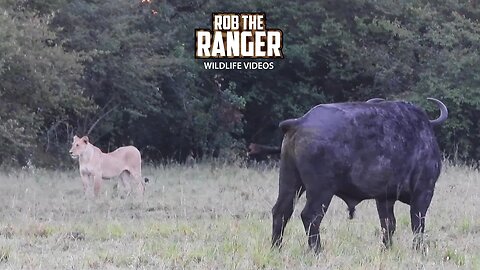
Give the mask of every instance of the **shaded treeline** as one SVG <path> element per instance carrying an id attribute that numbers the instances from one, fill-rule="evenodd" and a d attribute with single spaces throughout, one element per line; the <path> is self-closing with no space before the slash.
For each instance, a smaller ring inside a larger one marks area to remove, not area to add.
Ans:
<path id="1" fill-rule="evenodd" d="M 88 133 L 93 142 L 106 151 L 127 144 L 135 144 L 150 161 L 170 159 L 183 160 L 191 152 L 197 157 L 245 155 L 246 143 L 253 141 L 278 146 L 282 137 L 276 125 L 283 119 L 299 116 L 318 103 L 366 100 L 373 97 L 408 100 L 428 109 L 434 118 L 437 111 L 425 101 L 428 95 L 442 100 L 450 110 L 450 118 L 437 132 L 442 149 L 449 156 L 469 160 L 479 160 L 480 152 L 480 60 L 478 53 L 480 46 L 480 10 L 475 1 L 376 1 L 372 0 L 338 1 L 304 1 L 290 2 L 241 0 L 231 1 L 196 0 L 192 1 L 120 0 L 116 1 L 82 0 L 13 1 L 0 0 L 0 163 L 10 164 L 30 162 L 40 166 L 56 165 L 67 159 L 67 151 L 73 134 L 83 135 Z M 266 11 L 267 27 L 283 29 L 285 60 L 274 60 L 275 70 L 206 71 L 200 60 L 194 60 L 194 28 L 210 28 L 211 12 L 219 11 Z"/>

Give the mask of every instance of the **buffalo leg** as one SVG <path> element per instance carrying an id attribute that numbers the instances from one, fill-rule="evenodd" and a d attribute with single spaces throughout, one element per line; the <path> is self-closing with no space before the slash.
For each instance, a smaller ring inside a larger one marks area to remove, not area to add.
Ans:
<path id="1" fill-rule="evenodd" d="M 305 230 L 308 237 L 308 243 L 310 248 L 316 253 L 320 252 L 321 245 L 320 241 L 319 228 L 321 222 L 327 210 L 333 196 L 333 194 L 327 190 L 320 192 L 312 192 L 309 190 L 307 190 L 307 201 L 305 207 L 302 212 L 301 215 Z"/>
<path id="2" fill-rule="evenodd" d="M 431 189 L 427 189 L 417 193 L 412 196 L 410 211 L 411 221 L 411 227 L 412 231 L 415 235 L 413 247 L 418 250 L 423 243 L 423 236 L 425 229 L 425 219 L 426 213 L 431 202 L 433 195 L 433 188 Z"/>
<path id="3" fill-rule="evenodd" d="M 280 170 L 279 183 L 279 194 L 276 202 L 272 210 L 273 221 L 272 236 L 272 247 L 280 247 L 282 242 L 283 235 L 285 227 L 293 212 L 296 199 L 301 196 L 304 190 L 295 168 L 287 168 L 286 162 L 282 162 Z"/>
<path id="4" fill-rule="evenodd" d="M 396 229 L 396 220 L 394 214 L 394 206 L 395 200 L 383 200 L 377 199 L 376 202 L 377 209 L 381 225 L 383 237 L 382 240 L 386 248 L 391 247 L 392 243 L 392 237 Z"/>

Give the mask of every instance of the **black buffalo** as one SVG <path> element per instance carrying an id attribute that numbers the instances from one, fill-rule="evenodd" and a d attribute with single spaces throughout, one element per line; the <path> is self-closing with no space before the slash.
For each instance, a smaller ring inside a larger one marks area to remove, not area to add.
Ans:
<path id="1" fill-rule="evenodd" d="M 254 143 L 250 143 L 248 147 L 248 150 L 247 155 L 252 157 L 256 156 L 260 156 L 271 155 L 280 154 L 281 150 L 281 148 L 276 146 L 271 146 L 258 144 Z M 373 103 L 385 101 L 383 98 L 373 98 L 366 101 L 364 102 L 369 103 Z"/>
<path id="2" fill-rule="evenodd" d="M 394 212 L 394 204 L 397 200 L 410 205 L 411 228 L 415 235 L 415 247 L 418 248 L 425 226 L 425 216 L 433 195 L 435 184 L 440 174 L 442 157 L 432 127 L 441 124 L 447 119 L 448 112 L 444 103 L 429 97 L 439 108 L 441 112 L 439 119 L 429 120 L 425 112 L 412 104 L 400 101 L 391 102 L 376 100 L 366 103 L 360 102 L 317 105 L 300 118 L 285 120 L 279 124 L 284 133 L 281 151 L 278 198 L 272 210 L 273 218 L 272 246 L 280 246 L 285 226 L 292 214 L 296 199 L 305 191 L 307 200 L 301 216 L 308 239 L 309 246 L 317 253 L 320 249 L 319 226 L 334 194 L 345 201 L 352 213 L 356 205 L 366 199 L 375 199 L 383 233 L 383 242 L 386 247 L 391 246 L 393 233 L 396 227 Z"/>

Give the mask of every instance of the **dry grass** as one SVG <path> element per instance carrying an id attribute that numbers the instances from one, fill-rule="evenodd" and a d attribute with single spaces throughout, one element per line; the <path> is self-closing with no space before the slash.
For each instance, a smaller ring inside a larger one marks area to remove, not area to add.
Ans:
<path id="1" fill-rule="evenodd" d="M 334 199 L 321 228 L 324 251 L 317 257 L 307 251 L 306 240 L 299 216 L 304 200 L 299 201 L 293 217 L 287 228 L 284 248 L 280 251 L 270 251 L 271 217 L 270 212 L 277 195 L 277 169 L 253 169 L 225 166 L 212 169 L 211 165 L 199 165 L 193 168 L 185 168 L 178 165 L 170 165 L 162 168 L 147 168 L 145 174 L 151 178 L 144 201 L 140 202 L 132 198 L 120 199 L 112 194 L 115 181 L 105 181 L 101 198 L 94 200 L 84 199 L 78 172 L 26 171 L 0 174 L 0 269 L 254 269 L 480 269 L 480 198 L 480 179 L 478 171 L 463 167 L 447 166 L 438 182 L 435 196 L 427 217 L 429 252 L 426 257 L 411 250 L 412 238 L 408 207 L 397 202 L 396 211 L 398 226 L 394 239 L 394 248 L 383 252 L 380 245 L 379 222 L 373 201 L 366 201 L 359 205 L 355 219 L 348 221 L 346 207 L 339 199 Z"/>

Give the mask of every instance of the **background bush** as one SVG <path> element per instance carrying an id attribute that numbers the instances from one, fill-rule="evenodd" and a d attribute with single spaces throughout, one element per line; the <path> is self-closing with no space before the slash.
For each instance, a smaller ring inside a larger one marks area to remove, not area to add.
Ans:
<path id="1" fill-rule="evenodd" d="M 430 96 L 441 99 L 450 110 L 450 118 L 437 132 L 440 144 L 447 156 L 473 161 L 480 159 L 480 59 L 478 55 L 480 44 L 479 6 L 476 1 L 394 1 L 354 0 L 285 2 L 244 0 L 232 1 L 195 0 L 187 1 L 77 0 L 18 1 L 0 0 L 0 163 L 22 165 L 30 161 L 40 166 L 58 165 L 65 159 L 73 134 L 83 135 L 89 131 L 93 142 L 104 150 L 111 150 L 124 144 L 134 144 L 152 161 L 171 159 L 182 160 L 191 152 L 198 156 L 225 156 L 231 154 L 244 154 L 245 144 L 252 141 L 280 145 L 281 135 L 277 128 L 278 121 L 301 115 L 314 105 L 321 103 L 366 100 L 372 97 L 409 100 L 428 110 L 433 118 L 438 114 L 437 109 L 425 100 Z M 275 69 L 262 71 L 220 71 L 204 70 L 201 60 L 194 60 L 194 29 L 210 27 L 211 13 L 217 11 L 264 11 L 267 15 L 267 27 L 283 29 L 285 60 L 275 60 Z"/>

